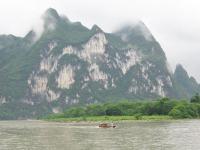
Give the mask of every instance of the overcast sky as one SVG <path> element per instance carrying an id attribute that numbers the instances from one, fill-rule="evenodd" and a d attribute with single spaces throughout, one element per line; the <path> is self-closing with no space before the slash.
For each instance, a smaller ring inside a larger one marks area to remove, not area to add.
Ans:
<path id="1" fill-rule="evenodd" d="M 180 63 L 187 69 L 188 73 L 196 78 L 200 82 L 200 42 L 200 0 L 0 0 L 0 34 L 13 34 L 19 36 L 24 36 L 31 28 L 36 27 L 39 23 L 40 17 L 47 8 L 51 7 L 56 9 L 61 14 L 65 14 L 71 21 L 79 21 L 89 28 L 94 24 L 96 24 L 102 28 L 105 32 L 111 32 L 124 23 L 129 22 L 133 22 L 138 19 L 143 21 L 151 31 L 155 38 L 159 41 L 167 56 L 168 60 L 174 70 L 176 64 Z"/>

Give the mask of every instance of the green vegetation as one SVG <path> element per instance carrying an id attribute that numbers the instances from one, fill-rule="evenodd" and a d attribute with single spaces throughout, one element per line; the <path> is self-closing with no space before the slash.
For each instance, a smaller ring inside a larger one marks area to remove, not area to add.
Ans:
<path id="1" fill-rule="evenodd" d="M 79 117 L 69 118 L 59 117 L 57 116 L 58 118 L 52 116 L 48 118 L 47 118 L 44 120 L 59 122 L 75 122 L 88 121 L 92 122 L 95 121 L 93 122 L 104 121 L 119 121 L 136 120 L 146 120 L 144 121 L 153 120 L 168 120 L 172 119 L 172 117 L 164 115 L 154 115 L 150 116 L 143 116 L 139 119 L 135 116 L 97 116 Z"/>
<path id="2" fill-rule="evenodd" d="M 171 100 L 167 98 L 163 98 L 159 100 L 151 101 L 144 101 L 134 102 L 124 101 L 115 103 L 109 102 L 111 103 L 99 104 L 91 104 L 84 107 L 73 107 L 65 111 L 64 113 L 60 114 L 53 114 L 45 118 L 45 119 L 49 120 L 60 121 L 89 121 L 112 120 L 134 120 L 163 119 L 170 119 L 193 118 L 199 118 L 200 116 L 200 102 L 193 102 L 195 97 L 196 99 L 200 98 L 197 94 L 191 100 L 191 102 L 185 101 Z"/>
<path id="3" fill-rule="evenodd" d="M 200 103 L 200 97 L 198 93 L 196 93 L 196 95 L 191 98 L 191 103 Z"/>

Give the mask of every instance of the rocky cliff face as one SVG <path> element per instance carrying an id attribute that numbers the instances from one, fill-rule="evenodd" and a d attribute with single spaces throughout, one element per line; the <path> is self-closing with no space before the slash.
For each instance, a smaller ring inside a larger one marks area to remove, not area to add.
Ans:
<path id="1" fill-rule="evenodd" d="M 44 23 L 44 30 L 39 39 L 37 34 L 33 29 L 25 38 L 13 37 L 9 37 L 5 36 L 0 38 L 0 53 L 8 58 L 0 62 L 0 105 L 10 104 L 14 101 L 18 101 L 21 105 L 25 104 L 32 107 L 31 116 L 35 116 L 40 115 L 40 111 L 44 113 L 55 112 L 59 112 L 64 108 L 74 104 L 81 104 L 101 102 L 109 100 L 132 99 L 151 99 L 161 97 L 181 97 L 183 93 L 188 93 L 183 96 L 189 97 L 200 89 L 198 84 L 193 78 L 189 78 L 182 68 L 178 67 L 174 75 L 169 69 L 166 57 L 162 49 L 159 44 L 144 24 L 140 22 L 131 26 L 126 26 L 114 33 L 109 34 L 104 32 L 98 26 L 94 25 L 91 30 L 84 27 L 81 23 L 77 22 L 73 23 L 64 17 L 60 17 L 54 9 L 50 9 L 43 15 Z M 3 44 L 5 39 L 9 44 Z M 183 83 L 187 77 L 187 84 Z M 184 81 L 179 79 L 184 78 Z M 9 59 L 9 62 L 5 61 Z"/>

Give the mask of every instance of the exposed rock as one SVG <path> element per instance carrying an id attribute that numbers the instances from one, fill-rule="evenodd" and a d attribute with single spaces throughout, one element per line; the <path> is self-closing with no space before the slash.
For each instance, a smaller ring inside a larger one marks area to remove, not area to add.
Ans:
<path id="1" fill-rule="evenodd" d="M 74 78 L 74 74 L 75 74 L 72 66 L 70 65 L 66 66 L 64 66 L 60 71 L 58 77 L 57 76 L 56 80 L 58 84 L 58 88 L 67 89 L 69 89 L 71 85 L 75 82 Z"/>
<path id="2" fill-rule="evenodd" d="M 6 98 L 2 96 L 0 96 L 0 105 L 4 104 L 5 102 L 6 104 Z"/>

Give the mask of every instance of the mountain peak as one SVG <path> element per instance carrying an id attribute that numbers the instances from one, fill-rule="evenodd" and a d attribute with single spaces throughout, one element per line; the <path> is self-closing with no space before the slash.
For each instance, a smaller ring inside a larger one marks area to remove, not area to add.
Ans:
<path id="1" fill-rule="evenodd" d="M 132 38 L 143 38 L 147 41 L 153 41 L 154 39 L 151 33 L 147 27 L 142 21 L 138 21 L 138 22 L 130 24 L 126 24 L 120 28 L 117 32 L 115 32 L 116 34 L 122 36 L 122 39 L 123 37 L 126 42 L 128 39 L 128 41 Z M 125 37 L 127 38 L 124 38 Z"/>
<path id="2" fill-rule="evenodd" d="M 189 79 L 195 83 L 198 84 L 195 78 L 191 76 L 189 76 L 185 68 L 180 64 L 176 65 L 175 73 L 174 73 L 177 77 L 177 74 L 179 78 L 180 76 L 186 78 L 184 79 Z"/>
<path id="3" fill-rule="evenodd" d="M 179 86 L 177 87 L 181 87 L 181 91 L 180 95 L 181 99 L 183 97 L 190 97 L 200 90 L 199 88 L 200 88 L 198 83 L 197 82 L 194 78 L 195 77 L 190 77 L 187 72 L 183 67 L 182 65 L 178 64 L 176 67 L 175 71 L 174 76 L 176 83 Z"/>
<path id="4" fill-rule="evenodd" d="M 103 32 L 103 31 L 100 27 L 95 24 L 96 25 L 93 25 L 91 30 L 95 32 Z"/>
<path id="5" fill-rule="evenodd" d="M 189 80 L 190 77 L 189 76 L 187 72 L 183 67 L 181 64 L 178 64 L 177 66 L 176 64 L 176 68 L 174 74 L 176 79 L 179 80 L 180 80 L 184 81 Z"/>
<path id="6" fill-rule="evenodd" d="M 187 72 L 186 71 L 182 65 L 180 64 L 178 64 L 176 65 L 175 74 L 178 73 L 182 74 L 183 75 L 188 76 Z"/>
<path id="7" fill-rule="evenodd" d="M 50 17 L 50 16 L 55 18 L 59 18 L 59 16 L 56 10 L 52 8 L 49 8 L 45 11 L 44 16 Z"/>
<path id="8" fill-rule="evenodd" d="M 46 10 L 42 17 L 42 18 L 44 22 L 44 29 L 46 30 L 50 30 L 55 29 L 55 28 L 58 24 L 60 22 L 61 18 L 55 9 L 51 8 L 50 8 Z"/>
<path id="9" fill-rule="evenodd" d="M 52 8 L 50 8 L 46 10 L 43 16 L 43 20 L 44 18 L 45 23 L 49 24 L 50 23 L 55 23 L 59 21 L 60 17 L 56 10 Z"/>

